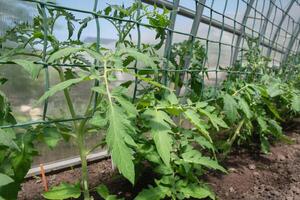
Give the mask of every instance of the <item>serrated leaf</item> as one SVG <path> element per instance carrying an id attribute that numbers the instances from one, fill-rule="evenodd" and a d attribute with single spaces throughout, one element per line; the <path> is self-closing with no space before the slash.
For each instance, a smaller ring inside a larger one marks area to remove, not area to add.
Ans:
<path id="1" fill-rule="evenodd" d="M 100 85 L 102 86 L 92 87 L 92 90 L 100 94 L 104 94 L 105 95 L 107 91 L 106 90 L 105 86 L 104 85 Z"/>
<path id="2" fill-rule="evenodd" d="M 179 102 L 175 94 L 171 91 L 167 91 L 166 93 L 165 91 L 164 97 L 170 104 L 175 105 L 173 104 L 177 105 Z"/>
<path id="3" fill-rule="evenodd" d="M 227 124 L 219 117 L 216 114 L 212 113 L 209 112 L 203 109 L 198 108 L 198 111 L 203 114 L 207 116 L 212 124 L 218 132 L 219 130 L 219 126 L 223 128 L 228 128 Z"/>
<path id="4" fill-rule="evenodd" d="M 142 190 L 134 200 L 160 200 L 165 198 L 167 194 L 167 191 L 165 191 L 169 188 L 164 188 L 157 186 L 159 187 L 152 187 L 145 189 Z"/>
<path id="5" fill-rule="evenodd" d="M 206 138 L 201 136 L 196 136 L 194 140 L 200 145 L 204 148 L 210 149 L 210 150 L 214 151 L 215 149 L 212 143 L 209 142 Z"/>
<path id="6" fill-rule="evenodd" d="M 78 78 L 74 79 L 66 80 L 68 81 L 61 82 L 58 84 L 52 87 L 46 92 L 43 95 L 37 102 L 36 104 L 40 104 L 41 103 L 51 96 L 52 96 L 56 93 L 60 91 L 62 91 L 66 89 L 72 85 L 83 81 L 83 80 L 87 78 L 87 76 L 85 76 Z"/>
<path id="7" fill-rule="evenodd" d="M 76 53 L 83 50 L 82 48 L 74 47 L 67 47 L 69 48 L 64 48 L 57 51 L 50 55 L 49 59 L 48 57 L 48 62 L 51 63 L 52 63 L 57 60 L 71 55 L 72 54 Z"/>
<path id="8" fill-rule="evenodd" d="M 15 137 L 15 133 L 13 131 L 9 131 L 0 129 L 0 146 L 4 146 L 12 148 L 19 150 L 20 150 L 16 143 L 14 141 Z"/>
<path id="9" fill-rule="evenodd" d="M 130 48 L 123 48 L 121 49 L 120 49 L 118 53 L 123 54 L 127 54 L 125 55 L 130 56 L 134 58 L 138 61 L 143 62 L 145 66 L 149 66 L 153 68 L 157 67 L 156 66 L 156 65 L 153 60 L 153 58 L 152 58 L 146 54 L 140 52 L 136 49 Z"/>
<path id="10" fill-rule="evenodd" d="M 206 139 L 208 139 L 211 143 L 212 141 L 212 140 L 209 133 L 206 129 L 205 124 L 205 122 L 199 118 L 199 116 L 194 110 L 190 109 L 189 109 L 185 111 L 184 114 L 189 121 L 201 132 L 199 133 L 202 133 Z"/>
<path id="11" fill-rule="evenodd" d="M 235 122 L 238 118 L 239 114 L 238 116 L 238 109 L 237 111 L 238 106 L 235 100 L 231 95 L 227 94 L 223 95 L 224 106 L 223 109 L 227 117 L 230 122 Z"/>
<path id="12" fill-rule="evenodd" d="M 73 198 L 79 198 L 81 194 L 80 184 L 72 185 L 73 184 L 63 183 L 59 184 L 61 185 L 51 188 L 52 189 L 47 192 L 44 192 L 43 195 L 44 198 L 54 200 L 59 200 Z"/>
<path id="13" fill-rule="evenodd" d="M 128 100 L 122 96 L 120 95 L 115 95 L 113 96 L 117 101 L 126 111 L 131 117 L 135 117 L 137 114 L 138 113 L 137 110 L 133 104 Z"/>
<path id="14" fill-rule="evenodd" d="M 96 191 L 103 199 L 108 200 L 118 200 L 117 196 L 115 195 L 110 195 L 109 192 L 108 188 L 103 184 L 99 185 L 96 189 Z"/>
<path id="15" fill-rule="evenodd" d="M 112 156 L 112 159 L 114 163 L 118 168 L 121 174 L 126 178 L 133 184 L 135 180 L 135 173 L 132 153 L 132 150 L 126 145 L 125 140 L 133 141 L 130 135 L 132 135 L 134 129 L 131 124 L 127 117 L 124 113 L 123 110 L 116 105 L 112 103 L 109 110 L 109 127 L 107 131 L 106 141 Z"/>
<path id="16" fill-rule="evenodd" d="M 7 185 L 14 182 L 14 180 L 10 177 L 5 174 L 1 173 L 0 174 L 0 187 Z"/>
<path id="17" fill-rule="evenodd" d="M 294 111 L 296 112 L 300 112 L 300 95 L 294 94 L 292 98 L 292 102 L 291 106 Z"/>
<path id="18" fill-rule="evenodd" d="M 270 97 L 275 97 L 284 93 L 285 92 L 281 89 L 280 88 L 280 84 L 274 84 L 270 85 L 267 89 L 267 91 Z"/>
<path id="19" fill-rule="evenodd" d="M 270 144 L 268 140 L 265 136 L 261 135 L 260 136 L 260 140 L 261 144 L 260 142 L 262 152 L 266 154 L 267 153 L 270 151 Z"/>
<path id="20" fill-rule="evenodd" d="M 190 150 L 190 151 L 183 153 L 182 156 L 183 160 L 186 162 L 202 165 L 208 168 L 210 168 L 222 171 L 222 172 L 226 173 L 226 171 L 223 167 L 219 165 L 217 161 L 210 159 L 212 158 L 202 156 L 198 151 L 194 150 Z"/>
<path id="21" fill-rule="evenodd" d="M 268 126 L 264 118 L 260 117 L 257 117 L 257 121 L 259 125 L 262 132 L 267 132 L 268 130 Z"/>
<path id="22" fill-rule="evenodd" d="M 246 102 L 244 98 L 239 98 L 239 99 L 238 103 L 240 108 L 249 120 L 250 118 L 251 120 L 252 115 L 252 111 L 251 111 L 249 106 L 247 102 Z"/>
<path id="23" fill-rule="evenodd" d="M 97 127 L 103 127 L 107 125 L 108 121 L 106 118 L 102 117 L 102 116 L 99 112 L 95 112 L 93 116 L 89 121 L 90 124 Z"/>
<path id="24" fill-rule="evenodd" d="M 59 131 L 58 131 L 56 127 L 45 127 L 43 130 L 42 136 L 43 138 L 44 144 L 45 142 L 48 146 L 48 147 L 52 149 L 57 146 L 58 142 L 61 140 L 62 140 L 62 136 Z"/>
<path id="25" fill-rule="evenodd" d="M 13 62 L 21 66 L 30 74 L 32 79 L 38 78 L 37 77 L 39 73 L 42 68 L 42 65 L 38 64 L 35 64 L 34 61 L 30 61 L 21 59 L 15 59 L 11 62 Z"/>
<path id="26" fill-rule="evenodd" d="M 190 184 L 185 187 L 182 187 L 178 190 L 182 193 L 183 193 L 186 199 L 190 199 L 192 196 L 192 198 L 201 199 L 208 198 L 208 197 L 213 200 L 215 199 L 215 197 L 214 193 L 207 188 L 201 186 L 196 184 Z"/>
<path id="27" fill-rule="evenodd" d="M 150 109 L 146 111 L 142 114 L 149 120 L 149 125 L 151 129 L 151 131 L 153 135 L 153 139 L 155 143 L 158 153 L 165 164 L 168 166 L 170 165 L 171 152 L 172 148 L 172 140 L 170 135 L 168 134 L 172 132 L 170 124 L 175 125 L 172 119 L 165 112 L 158 110 L 150 110 Z"/>
<path id="28" fill-rule="evenodd" d="M 129 71 L 123 70 L 130 74 L 145 82 L 157 87 L 165 89 L 169 91 L 171 91 L 171 89 L 170 88 L 163 85 L 150 78 L 144 77 L 134 73 L 130 73 Z"/>
<path id="29" fill-rule="evenodd" d="M 196 105 L 197 108 L 204 108 L 209 104 L 206 102 L 197 102 Z"/>
<path id="30" fill-rule="evenodd" d="M 275 106 L 273 104 L 273 102 L 272 102 L 267 99 L 263 98 L 264 103 L 266 104 L 268 108 L 273 114 L 276 118 L 282 121 L 284 120 L 281 118 L 279 113 Z"/>

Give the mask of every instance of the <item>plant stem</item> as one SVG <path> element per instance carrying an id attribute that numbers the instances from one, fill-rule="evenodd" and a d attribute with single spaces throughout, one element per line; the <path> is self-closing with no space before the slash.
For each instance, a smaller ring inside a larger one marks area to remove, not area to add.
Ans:
<path id="1" fill-rule="evenodd" d="M 250 86 L 251 85 L 247 84 L 235 92 L 232 96 L 235 96 L 240 92 Z"/>
<path id="2" fill-rule="evenodd" d="M 77 142 L 80 152 L 81 165 L 82 181 L 82 186 L 84 198 L 84 200 L 90 200 L 89 188 L 88 183 L 88 176 L 87 159 L 87 154 L 86 152 L 84 140 L 83 133 L 79 131 L 78 134 L 79 138 L 78 136 Z"/>
<path id="3" fill-rule="evenodd" d="M 239 135 L 240 131 L 240 130 L 242 127 L 245 121 L 245 119 L 241 120 L 243 121 L 239 121 L 241 122 L 239 123 L 237 128 L 234 134 L 229 141 L 229 145 L 231 146 L 235 140 L 238 135 Z"/>
<path id="4" fill-rule="evenodd" d="M 69 93 L 68 89 L 63 90 L 64 94 L 68 107 L 69 110 L 72 118 L 76 118 L 76 115 L 74 107 Z M 55 68 L 58 70 L 60 79 L 61 82 L 65 81 L 65 80 L 62 70 L 59 68 Z M 74 129 L 77 130 L 78 126 L 77 127 L 77 122 L 75 121 L 73 121 L 74 125 Z"/>
<path id="5" fill-rule="evenodd" d="M 104 67 L 104 80 L 106 88 L 107 95 L 110 105 L 110 109 L 113 110 L 113 103 L 111 94 L 109 88 L 108 76 L 107 71 L 108 73 L 107 66 L 107 61 L 105 60 L 103 61 Z M 111 160 L 111 165 L 113 170 L 115 169 L 112 158 Z"/>
<path id="6" fill-rule="evenodd" d="M 84 196 L 84 200 L 90 200 L 90 197 L 88 183 L 88 177 L 87 160 L 87 156 L 85 144 L 84 135 L 84 127 L 85 123 L 81 123 L 79 127 L 76 121 L 73 121 L 74 125 L 74 129 L 77 136 L 76 141 L 77 139 L 77 145 L 79 149 L 80 156 L 81 162 L 82 184 L 83 192 Z M 72 118 L 75 118 L 76 116 L 75 110 L 68 89 L 64 89 L 64 95 Z M 61 82 L 65 81 L 64 76 L 62 71 L 59 67 L 58 70 Z M 87 110 L 88 112 L 88 107 Z"/>

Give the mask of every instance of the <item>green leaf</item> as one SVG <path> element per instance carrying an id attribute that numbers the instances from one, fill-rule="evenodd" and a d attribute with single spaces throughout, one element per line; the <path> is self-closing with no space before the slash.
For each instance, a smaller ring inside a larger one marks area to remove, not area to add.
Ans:
<path id="1" fill-rule="evenodd" d="M 44 192 L 43 195 L 44 198 L 54 200 L 59 200 L 73 198 L 78 198 L 82 195 L 81 194 L 80 184 L 78 183 L 75 185 L 70 184 L 66 183 L 61 183 L 60 185 L 52 188 L 48 192 Z"/>
<path id="2" fill-rule="evenodd" d="M 215 149 L 212 143 L 209 142 L 206 138 L 201 136 L 197 136 L 196 138 L 195 136 L 195 141 L 204 148 L 210 149 L 210 150 L 214 151 Z"/>
<path id="3" fill-rule="evenodd" d="M 4 146 L 19 150 L 20 150 L 16 143 L 14 141 L 15 137 L 15 133 L 11 130 L 12 131 L 8 131 L 6 130 L 0 129 L 0 146 Z"/>
<path id="4" fill-rule="evenodd" d="M 212 124 L 218 132 L 219 130 L 219 126 L 223 128 L 228 128 L 227 124 L 222 120 L 223 119 L 217 116 L 217 115 L 213 113 L 209 113 L 208 111 L 201 109 L 198 108 L 198 111 L 203 114 L 207 116 Z"/>
<path id="5" fill-rule="evenodd" d="M 159 187 L 152 187 L 145 189 L 142 190 L 134 200 L 159 200 L 163 199 L 167 196 L 168 190 L 165 186 L 164 188 L 157 186 Z"/>
<path id="6" fill-rule="evenodd" d="M 61 139 L 62 141 L 62 136 L 59 131 L 58 131 L 56 127 L 46 127 L 43 129 L 42 138 L 43 136 L 43 140 L 48 146 L 48 147 L 52 149 L 57 146 L 58 143 Z"/>
<path id="7" fill-rule="evenodd" d="M 173 133 L 172 132 L 170 124 L 175 125 L 171 118 L 165 112 L 158 110 L 154 110 L 148 109 L 148 110 L 143 113 L 143 114 L 149 121 L 149 123 L 153 137 L 158 153 L 163 161 L 167 166 L 170 166 L 170 162 L 172 146 L 172 139 L 169 133 Z"/>
<path id="8" fill-rule="evenodd" d="M 143 62 L 145 66 L 149 66 L 153 68 L 157 67 L 156 66 L 156 64 L 154 62 L 153 58 L 148 55 L 144 53 L 139 52 L 137 49 L 129 48 L 124 48 L 120 49 L 118 53 L 123 54 L 127 55 L 125 56 L 130 56 L 134 58 L 138 61 L 139 61 Z"/>
<path id="9" fill-rule="evenodd" d="M 37 77 L 39 73 L 42 68 L 42 65 L 36 64 L 35 65 L 34 61 L 30 61 L 21 59 L 16 59 L 11 62 L 13 62 L 21 66 L 30 74 L 32 79 L 38 78 Z"/>
<path id="10" fill-rule="evenodd" d="M 212 158 L 202 156 L 201 153 L 195 150 L 191 150 L 182 154 L 182 157 L 185 162 L 197 164 L 205 166 L 205 167 L 214 169 L 219 170 L 225 173 L 226 173 L 226 171 L 223 167 L 219 165 L 217 161 L 210 159 Z"/>
<path id="11" fill-rule="evenodd" d="M 168 91 L 172 91 L 171 90 L 170 88 L 163 85 L 150 78 L 149 78 L 142 76 L 141 76 L 137 74 L 132 73 L 128 71 L 124 70 L 125 71 L 130 74 L 145 82 L 157 87 L 168 90 Z"/>
<path id="12" fill-rule="evenodd" d="M 274 84 L 270 85 L 267 89 L 267 91 L 270 97 L 275 97 L 279 95 L 284 94 L 284 92 L 281 88 L 280 90 L 280 84 L 278 83 L 279 84 Z"/>
<path id="13" fill-rule="evenodd" d="M 185 111 L 184 114 L 186 117 L 204 136 L 207 139 L 212 143 L 212 140 L 209 133 L 206 129 L 205 122 L 199 118 L 199 116 L 194 110 L 190 109 L 189 109 Z"/>
<path id="14" fill-rule="evenodd" d="M 270 144 L 267 138 L 268 137 L 266 137 L 262 135 L 260 135 L 261 148 L 262 152 L 266 154 L 267 153 L 270 151 Z"/>
<path id="15" fill-rule="evenodd" d="M 131 136 L 134 132 L 134 128 L 121 108 L 114 104 L 111 104 L 109 111 L 109 127 L 107 131 L 106 141 L 112 156 L 112 159 L 114 163 L 118 168 L 121 174 L 126 178 L 133 184 L 135 180 L 135 173 L 133 160 L 132 151 L 125 143 L 126 140 L 133 142 Z"/>
<path id="16" fill-rule="evenodd" d="M 72 85 L 77 83 L 81 82 L 87 78 L 87 76 L 84 76 L 79 78 L 73 79 L 71 79 L 60 83 L 52 87 L 46 92 L 43 95 L 37 102 L 36 104 L 39 104 L 43 102 L 48 98 L 51 96 L 52 96 L 56 93 L 60 91 L 62 91 L 66 89 Z"/>
<path id="17" fill-rule="evenodd" d="M 244 98 L 239 98 L 239 99 L 238 103 L 240 108 L 249 120 L 250 118 L 251 120 L 252 115 L 252 111 L 251 111 L 249 106 L 247 102 L 246 102 Z"/>
<path id="18" fill-rule="evenodd" d="M 173 94 L 175 93 L 171 91 L 167 91 L 164 93 L 164 97 L 167 101 L 168 100 L 169 103 L 173 105 L 177 105 L 179 102 L 175 94 Z"/>
<path id="19" fill-rule="evenodd" d="M 83 50 L 82 48 L 72 47 L 67 47 L 69 48 L 64 48 L 57 51 L 50 55 L 49 59 L 48 57 L 48 62 L 51 63 L 52 63 L 57 60 L 71 55 L 72 54 L 76 53 Z"/>
<path id="20" fill-rule="evenodd" d="M 263 132 L 267 132 L 268 130 L 268 126 L 264 118 L 262 117 L 257 117 L 257 121 L 260 127 L 262 133 Z"/>
<path id="21" fill-rule="evenodd" d="M 239 115 L 237 110 L 238 106 L 235 100 L 231 95 L 227 94 L 223 95 L 224 106 L 223 109 L 229 121 L 233 123 L 234 122 L 237 120 Z"/>
<path id="22" fill-rule="evenodd" d="M 207 105 L 208 107 L 208 103 L 206 102 L 197 102 L 196 105 L 196 107 L 201 109 L 206 107 Z"/>
<path id="23" fill-rule="evenodd" d="M 96 191 L 103 199 L 108 200 L 118 200 L 117 196 L 115 195 L 110 195 L 109 192 L 108 188 L 103 184 L 99 185 L 96 189 Z"/>
<path id="24" fill-rule="evenodd" d="M 126 111 L 131 117 L 135 117 L 138 113 L 137 110 L 133 104 L 128 100 L 122 96 L 120 95 L 115 95 L 113 96 L 117 101 Z"/>
<path id="25" fill-rule="evenodd" d="M 292 102 L 291 107 L 295 112 L 300 112 L 300 95 L 294 94 L 292 98 Z"/>
<path id="26" fill-rule="evenodd" d="M 190 199 L 192 197 L 198 199 L 202 199 L 206 198 L 210 197 L 209 198 L 214 200 L 215 198 L 215 197 L 214 193 L 207 188 L 205 187 L 201 187 L 200 185 L 196 184 L 190 184 L 185 187 L 181 187 L 179 190 L 180 192 L 184 194 L 185 198 Z"/>
<path id="27" fill-rule="evenodd" d="M 274 105 L 273 102 L 270 101 L 264 98 L 263 99 L 264 103 L 266 104 L 268 108 L 273 114 L 276 118 L 282 121 L 284 120 L 280 117 L 280 115 L 278 111 Z"/>
<path id="28" fill-rule="evenodd" d="M 96 111 L 93 116 L 89 121 L 90 124 L 97 127 L 103 127 L 107 125 L 108 121 L 106 118 L 102 117 L 101 113 L 97 111 Z"/>
<path id="29" fill-rule="evenodd" d="M 7 185 L 14 182 L 14 180 L 10 177 L 5 174 L 1 173 L 0 174 L 0 187 Z"/>

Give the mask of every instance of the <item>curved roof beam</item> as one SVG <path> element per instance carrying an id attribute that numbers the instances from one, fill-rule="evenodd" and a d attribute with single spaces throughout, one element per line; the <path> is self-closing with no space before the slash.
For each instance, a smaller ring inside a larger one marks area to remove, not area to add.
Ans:
<path id="1" fill-rule="evenodd" d="M 290 41 L 287 47 L 287 49 L 281 62 L 282 62 L 282 63 L 286 61 L 290 53 L 291 52 L 296 40 L 298 37 L 300 33 L 300 24 L 298 24 L 297 23 L 297 28 L 296 26 L 295 31 L 292 32 L 296 34 L 292 34 L 291 37 Z M 300 17 L 298 21 L 300 23 Z"/>
<path id="2" fill-rule="evenodd" d="M 241 42 L 245 35 L 246 25 L 248 18 L 254 2 L 256 0 L 250 0 L 250 1 L 247 5 L 247 10 L 246 8 L 245 14 L 242 21 L 242 26 L 240 30 L 240 33 L 242 33 L 238 36 L 237 41 L 235 46 L 235 50 L 233 56 L 233 62 L 234 64 L 237 59 L 239 51 L 239 47 L 241 43 Z"/>
<path id="3" fill-rule="evenodd" d="M 264 19 L 263 25 L 260 31 L 259 38 L 259 44 L 260 44 L 265 34 L 267 28 L 268 22 L 269 17 L 270 19 L 271 13 L 272 13 L 275 6 L 275 0 L 270 0 L 269 7 L 266 17 Z"/>
<path id="4" fill-rule="evenodd" d="M 296 1 L 295 0 L 291 0 L 284 14 L 281 19 L 281 20 L 278 25 L 278 28 L 277 28 L 275 33 L 271 41 L 271 42 L 270 46 L 273 47 L 274 47 L 275 42 L 280 32 L 281 28 L 281 27 L 287 16 L 289 16 L 288 14 L 293 5 Z M 272 49 L 270 47 L 267 52 L 267 57 L 270 57 Z"/>

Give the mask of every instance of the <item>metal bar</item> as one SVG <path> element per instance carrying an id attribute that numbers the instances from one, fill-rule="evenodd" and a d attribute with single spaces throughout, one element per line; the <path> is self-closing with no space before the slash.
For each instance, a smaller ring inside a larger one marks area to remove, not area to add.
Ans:
<path id="1" fill-rule="evenodd" d="M 235 40 L 236 35 L 237 35 L 235 31 L 232 35 L 231 46 L 232 44 L 231 48 L 230 59 L 230 65 L 234 64 L 233 63 L 233 54 L 235 47 L 233 44 Z M 235 12 L 234 19 L 234 24 L 233 29 L 236 30 L 236 21 L 238 14 L 239 9 L 239 5 L 240 1 L 237 1 Z"/>
<path id="2" fill-rule="evenodd" d="M 270 0 L 269 8 L 265 19 L 264 20 L 262 28 L 260 29 L 259 42 L 260 44 L 262 40 L 262 36 L 264 36 L 267 28 L 268 22 L 272 12 L 273 12 L 275 1 L 276 0 Z"/>
<path id="3" fill-rule="evenodd" d="M 221 41 L 223 37 L 224 27 L 225 22 L 225 18 L 224 18 L 228 3 L 228 0 L 226 0 L 225 3 L 222 15 L 222 27 L 221 32 L 219 38 L 219 43 L 218 54 L 217 63 L 215 67 L 216 72 L 215 73 L 215 78 L 214 95 L 218 94 L 217 93 L 218 79 L 219 78 L 218 75 L 218 71 L 220 63 L 222 47 Z"/>
<path id="4" fill-rule="evenodd" d="M 295 34 L 292 35 L 292 38 L 291 38 L 287 48 L 287 51 L 286 51 L 282 60 L 282 64 L 283 63 L 287 60 L 288 56 L 291 51 L 293 46 L 294 46 L 295 42 L 298 37 L 300 33 L 300 26 L 298 23 L 296 30 L 295 29 Z M 299 21 L 300 23 L 300 18 Z"/>
<path id="5" fill-rule="evenodd" d="M 252 8 L 252 6 L 255 0 L 250 0 L 249 4 L 247 4 L 247 10 L 246 8 L 245 14 L 242 21 L 242 26 L 240 30 L 240 34 L 237 39 L 236 46 L 235 44 L 236 48 L 233 55 L 233 63 L 235 63 L 237 59 L 239 51 L 239 47 L 243 38 L 244 38 L 245 33 L 246 25 L 248 18 L 249 15 Z"/>
<path id="6" fill-rule="evenodd" d="M 169 61 L 171 49 L 173 36 L 173 32 L 169 30 L 174 30 L 177 13 L 180 1 L 181 0 L 174 0 L 173 5 L 173 6 L 170 17 L 170 22 L 168 34 L 166 39 L 166 43 L 164 51 L 164 57 L 168 59 Z M 164 85 L 167 85 L 167 70 L 164 74 L 164 81 L 163 79 Z M 163 67 L 165 70 L 169 68 L 168 67 L 169 62 L 164 62 L 164 67 Z"/>
<path id="7" fill-rule="evenodd" d="M 269 44 L 273 47 L 275 43 L 276 39 L 278 36 L 281 29 L 280 28 L 285 20 L 287 16 L 289 16 L 288 14 L 290 10 L 291 9 L 293 4 L 294 4 L 295 0 L 291 0 L 284 14 L 283 13 L 283 18 L 282 16 L 281 20 L 278 25 L 278 28 L 277 28 L 275 33 L 271 41 L 271 44 Z M 270 47 L 267 52 L 267 56 L 268 58 L 271 54 L 272 49 Z"/>
<path id="8" fill-rule="evenodd" d="M 47 16 L 45 6 L 44 4 L 40 4 L 41 8 L 42 8 L 43 28 L 44 35 L 43 42 L 42 61 L 44 62 L 46 61 L 46 57 L 48 42 L 48 27 Z M 50 86 L 49 75 L 48 65 L 44 65 L 45 73 L 45 92 L 47 92 L 48 91 Z M 48 97 L 44 102 L 43 115 L 42 117 L 44 121 L 46 119 L 48 104 Z"/>
<path id="9" fill-rule="evenodd" d="M 191 45 L 193 45 L 196 36 L 198 31 L 201 20 L 203 13 L 204 7 L 206 0 L 199 0 L 196 8 L 196 13 L 194 16 L 194 18 L 191 31 L 190 30 L 190 34 L 189 41 L 191 41 Z M 184 64 L 183 69 L 188 69 L 189 67 L 192 54 L 193 47 L 191 47 L 190 50 L 189 55 L 186 55 Z M 180 74 L 180 80 L 184 80 L 185 73 L 181 73 L 183 74 Z M 176 93 L 178 96 L 180 93 L 181 87 L 178 87 Z"/>
<path id="10" fill-rule="evenodd" d="M 137 21 L 136 25 L 137 29 L 137 34 L 138 38 L 137 43 L 137 48 L 139 52 L 141 48 L 141 35 L 140 24 L 139 24 L 141 20 L 140 17 L 141 11 L 141 7 L 142 5 L 141 0 L 137 0 L 136 2 L 138 5 L 136 20 Z M 136 77 L 135 76 L 134 87 L 132 102 L 134 102 L 136 98 L 138 86 L 138 78 Z M 135 61 L 134 68 L 135 74 L 139 73 L 138 72 L 137 65 L 137 61 Z"/>
<path id="11" fill-rule="evenodd" d="M 100 26 L 99 17 L 96 15 L 94 15 L 96 22 L 96 50 L 99 54 L 100 50 Z M 95 113 L 96 112 L 97 104 L 99 94 L 97 92 L 93 93 L 95 94 L 94 98 L 93 113 Z M 98 0 L 95 0 L 94 3 L 93 12 L 96 12 L 97 10 L 98 4 Z M 95 80 L 94 86 L 96 87 L 100 85 L 99 80 Z M 95 66 L 97 66 L 97 61 L 95 61 Z M 99 67 L 95 68 L 98 69 L 98 68 Z"/>
<path id="12" fill-rule="evenodd" d="M 168 1 L 164 0 L 142 0 L 142 2 L 152 5 L 156 5 L 159 7 L 164 7 L 170 10 L 172 9 L 171 4 L 172 6 L 172 3 Z M 211 19 L 208 17 L 204 15 L 201 18 L 201 23 L 203 23 L 209 25 L 210 25 L 215 28 L 222 29 L 222 22 L 216 21 L 218 20 Z M 194 11 L 188 8 L 181 6 L 179 6 L 178 9 L 178 14 L 184 16 L 188 18 L 194 19 L 195 13 Z M 234 28 L 234 27 L 227 24 L 225 24 L 223 30 L 224 28 L 224 31 L 240 36 L 241 35 L 241 31 Z M 261 45 L 267 48 L 271 48 L 271 49 L 280 53 L 284 53 L 284 50 L 271 46 L 270 43 L 268 43 L 262 40 Z M 247 33 L 246 36 L 249 36 Z"/>
<path id="13" fill-rule="evenodd" d="M 39 2 L 35 1 L 37 0 L 22 0 L 25 1 L 39 3 L 45 5 L 49 7 L 65 9 L 71 11 L 89 14 L 96 15 L 103 18 L 108 19 L 120 20 L 120 21 L 136 23 L 136 22 L 132 20 L 122 19 L 117 17 L 113 17 L 104 15 L 90 11 L 79 9 L 72 8 L 64 6 L 49 4 L 51 3 Z M 202 23 L 206 24 L 210 24 L 215 27 L 220 29 L 221 27 L 222 29 L 222 23 L 216 20 L 211 19 L 206 16 L 202 16 L 201 21 Z M 184 14 L 190 13 L 189 14 L 185 16 L 193 19 L 195 14 L 195 12 L 187 8 L 186 8 L 179 6 L 178 11 L 179 15 L 182 7 L 183 9 L 188 12 Z M 240 32 L 236 30 L 231 26 L 227 24 L 224 27 L 224 31 L 226 31 L 230 33 L 234 33 L 238 35 L 240 34 Z M 284 47 L 283 50 L 273 47 L 268 43 L 263 42 L 262 45 L 275 51 L 282 53 L 284 52 Z M 155 1 L 151 4 L 155 4 L 158 6 L 167 8 L 168 7 L 161 4 L 157 3 L 163 1 L 161 0 L 141 0 L 144 1 Z M 148 25 L 150 24 L 140 23 L 140 25 L 147 27 L 157 28 L 156 26 Z M 183 35 L 190 35 L 190 34 L 177 31 L 172 31 L 175 33 Z M 225 17 L 232 20 L 229 16 L 223 16 Z M 204 38 L 197 37 L 196 38 L 202 39 Z M 213 11 L 219 14 L 221 14 L 215 11 Z M 239 22 L 236 23 L 240 24 Z M 168 30 L 168 28 L 165 29 Z M 215 42 L 213 41 L 212 41 L 210 42 Z"/>

